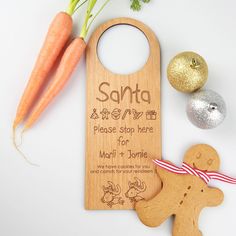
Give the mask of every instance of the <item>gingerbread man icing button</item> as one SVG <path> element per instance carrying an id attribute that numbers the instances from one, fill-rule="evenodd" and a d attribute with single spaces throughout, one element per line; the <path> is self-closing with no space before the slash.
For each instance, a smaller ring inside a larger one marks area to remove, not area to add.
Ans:
<path id="1" fill-rule="evenodd" d="M 217 173 L 220 163 L 219 157 L 215 149 L 208 145 L 200 144 L 192 147 L 187 151 L 184 157 L 184 162 L 182 168 L 177 167 L 170 162 L 158 160 L 157 173 L 161 178 L 163 186 L 160 192 L 153 199 L 146 201 L 141 201 L 136 204 L 135 208 L 140 219 L 145 225 L 152 227 L 158 226 L 171 216 L 174 215 L 173 236 L 198 236 L 202 235 L 201 231 L 198 228 L 198 220 L 201 210 L 205 207 L 221 205 L 224 196 L 221 189 L 209 187 L 207 183 L 209 180 L 212 173 Z"/>

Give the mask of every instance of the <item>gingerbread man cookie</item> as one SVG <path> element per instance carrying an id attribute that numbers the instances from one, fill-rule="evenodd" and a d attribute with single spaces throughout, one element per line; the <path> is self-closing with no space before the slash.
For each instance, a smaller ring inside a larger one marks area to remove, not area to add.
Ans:
<path id="1" fill-rule="evenodd" d="M 157 172 L 161 179 L 163 186 L 161 192 L 152 199 L 148 201 L 141 201 L 136 204 L 135 208 L 141 221 L 146 225 L 152 227 L 160 226 L 169 216 L 175 215 L 173 229 L 173 236 L 198 236 L 202 235 L 201 231 L 198 228 L 198 220 L 201 210 L 205 207 L 216 206 L 221 204 L 224 197 L 223 193 L 220 189 L 209 187 L 203 178 L 195 175 L 187 174 L 177 174 L 158 166 L 157 168 Z M 203 144 L 192 146 L 187 152 L 184 157 L 184 162 L 190 171 L 201 170 L 205 172 L 214 171 L 218 171 L 220 164 L 220 160 L 218 154 L 211 146 Z"/>

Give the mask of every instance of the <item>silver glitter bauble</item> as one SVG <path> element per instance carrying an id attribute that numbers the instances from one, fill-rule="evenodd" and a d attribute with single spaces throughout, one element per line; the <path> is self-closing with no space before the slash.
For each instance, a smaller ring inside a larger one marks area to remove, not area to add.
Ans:
<path id="1" fill-rule="evenodd" d="M 203 129 L 211 129 L 217 127 L 224 119 L 226 115 L 226 107 L 225 103 L 223 99 L 220 95 L 215 92 L 211 90 L 200 90 L 202 91 L 195 92 L 191 97 L 187 105 L 187 114 L 190 121 L 196 126 Z"/>

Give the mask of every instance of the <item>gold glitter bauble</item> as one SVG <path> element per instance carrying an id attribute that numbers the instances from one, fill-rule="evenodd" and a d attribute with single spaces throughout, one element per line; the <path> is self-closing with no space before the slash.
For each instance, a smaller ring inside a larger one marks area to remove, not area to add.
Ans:
<path id="1" fill-rule="evenodd" d="M 168 66 L 167 73 L 168 79 L 170 83 L 173 87 L 179 91 L 189 93 L 193 92 L 203 87 L 203 86 L 206 82 L 208 77 L 208 67 L 204 59 L 199 55 L 193 52 L 184 52 L 175 56 L 170 62 Z"/>

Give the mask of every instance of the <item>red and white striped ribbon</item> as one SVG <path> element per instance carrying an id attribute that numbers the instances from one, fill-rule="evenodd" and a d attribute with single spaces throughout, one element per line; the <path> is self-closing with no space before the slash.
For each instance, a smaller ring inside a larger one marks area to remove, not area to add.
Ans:
<path id="1" fill-rule="evenodd" d="M 176 174 L 188 174 L 196 176 L 202 179 L 205 183 L 209 183 L 210 180 L 217 180 L 232 184 L 236 184 L 236 179 L 217 172 L 211 171 L 203 171 L 199 169 L 191 167 L 191 166 L 185 163 L 182 163 L 182 167 L 180 168 L 172 164 L 165 161 L 156 159 L 157 160 L 153 160 L 154 163 L 160 167 L 169 171 Z"/>

